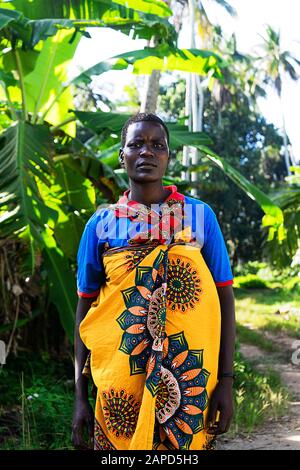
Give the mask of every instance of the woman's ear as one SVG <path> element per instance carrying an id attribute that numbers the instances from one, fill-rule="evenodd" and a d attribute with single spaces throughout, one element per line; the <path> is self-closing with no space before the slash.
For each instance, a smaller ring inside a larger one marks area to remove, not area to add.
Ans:
<path id="1" fill-rule="evenodd" d="M 167 166 L 169 166 L 170 160 L 171 158 L 170 149 L 168 149 L 168 157 Z"/>
<path id="2" fill-rule="evenodd" d="M 124 155 L 123 148 L 120 148 L 119 153 L 119 162 L 122 169 L 124 166 Z"/>

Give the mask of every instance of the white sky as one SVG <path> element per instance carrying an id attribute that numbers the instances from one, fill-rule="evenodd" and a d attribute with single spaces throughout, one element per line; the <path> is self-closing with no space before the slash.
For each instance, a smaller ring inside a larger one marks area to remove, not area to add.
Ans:
<path id="1" fill-rule="evenodd" d="M 231 4 L 237 9 L 238 17 L 234 19 L 225 13 L 222 9 L 210 6 L 210 1 L 206 1 L 207 10 L 212 20 L 220 24 L 224 32 L 230 34 L 235 31 L 237 38 L 237 45 L 240 52 L 253 52 L 253 48 L 262 41 L 258 34 L 263 34 L 265 25 L 269 24 L 276 29 L 280 29 L 282 41 L 282 48 L 289 50 L 300 60 L 300 4 L 299 0 L 230 0 Z M 70 72 L 72 76 L 79 67 L 83 69 L 91 66 L 105 59 L 124 52 L 144 47 L 145 41 L 133 41 L 127 36 L 109 29 L 89 29 L 92 39 L 83 38 L 78 46 Z M 290 80 L 284 80 L 282 92 L 287 131 L 292 144 L 294 156 L 300 161 L 300 130 L 298 122 L 300 115 L 300 81 L 295 83 Z M 277 127 L 281 127 L 281 114 L 278 99 L 275 93 L 270 91 L 267 98 L 259 101 L 260 109 L 267 120 L 274 123 Z M 124 86 L 132 81 L 132 74 L 128 72 L 108 72 L 102 76 L 101 83 L 106 83 L 108 88 L 111 86 L 112 95 L 121 93 Z M 180 39 L 180 47 L 188 47 L 188 35 Z"/>

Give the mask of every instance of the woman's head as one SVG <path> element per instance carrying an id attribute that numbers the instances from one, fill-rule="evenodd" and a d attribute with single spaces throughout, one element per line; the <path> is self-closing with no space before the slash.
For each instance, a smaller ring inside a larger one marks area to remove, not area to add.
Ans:
<path id="1" fill-rule="evenodd" d="M 162 179 L 167 167 L 169 158 L 169 135 L 167 127 L 164 123 L 158 116 L 148 113 L 139 113 L 131 118 L 124 124 L 121 135 L 122 139 L 122 148 L 120 149 L 119 158 L 121 166 L 126 169 L 129 178 L 136 182 L 154 182 Z"/>

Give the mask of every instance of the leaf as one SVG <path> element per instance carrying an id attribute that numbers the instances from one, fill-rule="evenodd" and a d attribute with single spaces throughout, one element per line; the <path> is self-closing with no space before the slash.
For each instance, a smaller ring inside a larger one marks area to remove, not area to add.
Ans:
<path id="1" fill-rule="evenodd" d="M 89 26 L 108 27 L 121 31 L 126 34 L 133 33 L 134 37 L 149 39 L 154 35 L 175 41 L 176 33 L 174 28 L 165 18 L 172 13 L 169 9 L 161 0 L 128 0 L 119 0 L 115 2 L 108 0 L 71 0 L 67 2 L 36 0 L 17 0 L 7 3 L 2 3 L 3 17 L 3 24 L 9 23 L 14 35 L 20 39 L 27 48 L 33 48 L 39 41 L 56 34 L 58 29 L 74 27 L 78 30 Z M 20 11 L 11 19 L 13 8 Z M 134 7 L 138 5 L 138 9 L 128 8 L 128 6 Z M 7 8 L 9 13 L 4 13 Z"/>
<path id="2" fill-rule="evenodd" d="M 61 250 L 57 245 L 50 229 L 46 229 L 40 233 L 43 240 L 44 247 L 43 252 L 45 265 L 48 275 L 50 300 L 54 303 L 58 310 L 61 323 L 71 343 L 73 343 L 74 326 L 76 303 L 77 298 L 76 291 L 75 275 L 70 268 L 69 261 Z"/>
<path id="3" fill-rule="evenodd" d="M 90 181 L 61 162 L 55 163 L 55 175 L 50 187 L 40 183 L 39 187 L 46 205 L 55 210 L 58 214 L 58 219 L 55 226 L 51 227 L 54 231 L 54 235 L 59 247 L 68 258 L 74 261 L 76 260 L 77 250 L 85 222 L 82 216 L 81 212 L 85 212 L 89 213 L 95 202 L 95 192 Z"/>
<path id="4" fill-rule="evenodd" d="M 73 107 L 73 97 L 70 88 L 66 86 L 68 65 L 72 59 L 77 46 L 78 40 L 69 45 L 69 40 L 73 32 L 61 30 L 52 38 L 47 39 L 43 44 L 43 48 L 38 57 L 34 68 L 31 73 L 26 75 L 24 81 L 25 83 L 26 97 L 28 111 L 32 112 L 35 117 L 37 114 L 44 115 L 47 122 L 55 126 L 66 120 L 70 116 L 69 109 Z M 62 129 L 70 135 L 75 135 L 75 127 L 74 123 L 70 123 Z"/>
<path id="5" fill-rule="evenodd" d="M 169 16 L 173 13 L 168 6 L 162 0 L 117 0 L 113 1 L 109 0 L 69 0 L 69 2 L 48 0 L 46 3 L 44 0 L 31 0 L 29 3 L 28 0 L 12 0 L 11 3 L 14 8 L 21 11 L 30 18 L 66 18 L 89 19 L 95 19 L 100 18 L 106 11 L 113 10 L 118 6 L 120 14 L 126 12 L 135 10 L 146 13 L 165 17 Z"/>
<path id="6" fill-rule="evenodd" d="M 130 8 L 140 11 L 145 13 L 152 14 L 164 17 L 172 16 L 172 11 L 163 1 L 157 0 L 114 0 L 114 3 Z M 103 0 L 104 3 L 111 4 L 113 3 L 109 0 Z"/>
<path id="7" fill-rule="evenodd" d="M 282 210 L 264 193 L 249 181 L 238 171 L 226 162 L 226 160 L 220 157 L 208 148 L 204 146 L 198 145 L 196 147 L 216 166 L 220 169 L 253 200 L 261 207 L 265 214 L 263 218 L 263 226 L 270 227 L 269 233 L 269 237 L 272 237 L 277 231 L 278 241 L 281 242 L 285 236 L 284 225 L 284 218 Z"/>
<path id="8" fill-rule="evenodd" d="M 26 318 L 20 319 L 17 321 L 15 327 L 16 329 L 22 327 L 36 318 L 44 311 L 41 309 L 35 308 L 37 309 L 32 310 L 31 312 L 31 316 Z M 8 323 L 10 324 L 1 325 L 0 328 L 0 333 L 4 333 L 10 331 L 14 328 L 14 323 Z"/>
<path id="9" fill-rule="evenodd" d="M 6 27 L 11 23 L 17 21 L 23 16 L 21 12 L 11 10 L 7 10 L 3 8 L 0 8 L 0 30 L 1 30 Z"/>
<path id="10" fill-rule="evenodd" d="M 24 77 L 34 70 L 39 53 L 37 50 L 19 50 L 18 52 L 23 74 Z M 3 66 L 4 70 L 17 71 L 18 69 L 17 67 L 15 55 L 13 50 L 11 50 L 4 54 L 3 55 Z M 14 84 L 10 84 L 11 87 Z"/>
<path id="11" fill-rule="evenodd" d="M 127 119 L 128 119 L 132 116 L 130 114 L 110 113 L 103 112 L 98 110 L 97 112 L 79 111 L 73 111 L 77 118 L 81 121 L 83 125 L 92 130 L 98 135 L 103 129 L 108 129 L 114 132 L 119 132 L 122 128 Z"/>
<path id="12" fill-rule="evenodd" d="M 198 73 L 205 76 L 209 71 L 213 71 L 212 75 L 219 79 L 222 75 L 220 69 L 226 65 L 220 56 L 210 51 L 193 49 L 180 49 L 164 44 L 155 48 L 147 47 L 143 49 L 127 52 L 113 57 L 105 61 L 103 61 L 85 70 L 71 80 L 71 83 L 77 84 L 84 83 L 86 84 L 90 82 L 92 76 L 99 75 L 107 71 L 114 70 L 126 70 L 129 66 L 133 66 L 133 72 L 139 74 L 149 74 L 155 69 L 163 71 L 176 70 Z"/>
<path id="13" fill-rule="evenodd" d="M 97 112 L 74 111 L 74 113 L 84 126 L 92 130 L 97 134 L 100 134 L 104 129 L 108 129 L 113 132 L 120 133 L 121 130 L 127 119 L 131 118 L 131 114 L 110 113 L 106 113 L 98 110 Z M 188 126 L 171 123 L 166 123 L 167 126 L 170 132 L 170 149 L 176 149 L 181 147 L 184 145 L 210 145 L 212 142 L 210 138 L 203 132 L 189 132 Z"/>
<path id="14" fill-rule="evenodd" d="M 173 150 L 180 148 L 182 148 L 184 144 L 190 146 L 195 145 L 211 145 L 212 141 L 208 135 L 203 132 L 189 132 L 188 126 L 171 123 L 166 123 L 169 130 L 170 136 L 170 148 Z"/>
<path id="15" fill-rule="evenodd" d="M 51 168 L 50 151 L 52 142 L 48 129 L 43 126 L 33 126 L 22 121 L 18 122 L 4 131 L 0 137 L 0 185 L 1 189 L 0 200 L 0 210 L 1 238 L 19 236 L 28 240 L 31 256 L 31 267 L 33 272 L 35 264 L 35 247 L 39 240 L 38 233 L 43 230 L 46 224 L 53 222 L 57 219 L 57 213 L 51 209 L 46 207 L 40 195 L 36 181 L 36 177 L 46 184 L 50 184 L 47 178 Z"/>
<path id="16" fill-rule="evenodd" d="M 71 150 L 73 152 L 62 155 L 59 155 L 54 158 L 55 162 L 61 162 L 69 167 L 84 177 L 89 179 L 102 195 L 106 199 L 110 201 L 116 200 L 119 194 L 127 188 L 127 185 L 121 176 L 114 172 L 110 167 L 103 163 L 100 159 L 96 157 L 90 149 L 88 149 L 81 143 L 78 140 L 74 139 Z"/>
<path id="17" fill-rule="evenodd" d="M 12 73 L 9 71 L 0 70 L 0 82 L 4 83 L 5 84 L 5 88 L 11 86 L 15 86 L 17 82 Z"/>

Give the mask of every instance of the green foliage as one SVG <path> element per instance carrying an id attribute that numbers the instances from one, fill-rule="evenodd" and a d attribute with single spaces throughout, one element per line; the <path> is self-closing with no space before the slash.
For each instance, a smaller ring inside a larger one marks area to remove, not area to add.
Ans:
<path id="1" fill-rule="evenodd" d="M 53 165 L 51 158 L 51 139 L 50 134 L 46 126 L 35 126 L 19 120 L 15 125 L 7 129 L 1 136 L 0 164 L 2 171 L 1 187 L 5 196 L 1 198 L 1 237 L 19 237 L 27 241 L 31 256 L 31 271 L 34 271 L 36 263 L 37 247 L 44 250 L 50 277 L 50 295 L 60 312 L 62 322 L 71 341 L 73 336 L 73 321 L 76 302 L 74 277 L 70 276 L 69 263 L 66 257 L 58 247 L 55 240 L 52 236 L 51 230 L 45 227 L 55 227 L 58 213 L 49 206 L 45 205 L 38 186 L 38 180 L 46 186 L 50 186 L 50 170 Z"/>
<path id="2" fill-rule="evenodd" d="M 134 74 L 150 74 L 153 70 L 168 71 L 174 70 L 175 71 L 180 70 L 186 72 L 191 72 L 206 76 L 209 72 L 215 77 L 221 78 L 221 73 L 220 68 L 225 65 L 221 57 L 213 52 L 208 50 L 188 49 L 179 49 L 173 45 L 164 43 L 156 47 L 144 47 L 144 49 L 132 51 L 117 55 L 105 61 L 102 61 L 85 70 L 72 80 L 72 83 L 77 84 L 82 83 L 86 84 L 90 83 L 92 76 L 99 75 L 111 70 L 123 70 L 132 66 Z"/>
<path id="3" fill-rule="evenodd" d="M 295 254 L 299 248 L 300 232 L 300 168 L 296 167 L 291 167 L 292 175 L 286 178 L 286 182 L 277 189 L 272 191 L 272 200 L 281 207 L 283 211 L 287 228 L 287 236 L 282 246 L 276 248 L 276 243 L 269 244 L 268 249 L 278 268 L 282 268 L 291 264 L 291 259 Z"/>
<path id="4" fill-rule="evenodd" d="M 287 390 L 283 389 L 278 375 L 274 372 L 270 371 L 263 374 L 250 366 L 245 360 L 239 351 L 237 351 L 234 368 L 235 369 L 236 379 L 234 384 L 235 394 L 235 416 L 233 426 L 233 431 L 241 431 L 252 432 L 256 426 L 262 423 L 266 417 L 270 417 L 277 418 L 281 416 L 286 412 L 288 395 Z"/>
<path id="5" fill-rule="evenodd" d="M 241 276 L 245 276 L 249 274 L 256 274 L 259 270 L 267 268 L 267 263 L 259 261 L 249 261 L 249 262 L 239 265 L 235 267 L 235 275 Z"/>
<path id="6" fill-rule="evenodd" d="M 235 287 L 246 288 L 251 289 L 255 289 L 268 288 L 268 286 L 267 282 L 260 278 L 255 274 L 248 274 L 245 276 L 236 276 L 234 280 L 234 283 Z"/>
<path id="7" fill-rule="evenodd" d="M 0 394 L 0 449 L 48 449 L 55 450 L 72 449 L 71 438 L 71 420 L 74 396 L 73 389 L 74 385 L 73 380 L 72 364 L 68 361 L 58 361 L 46 355 L 39 358 L 22 354 L 1 371 Z M 256 425 L 260 424 L 268 417 L 279 417 L 285 412 L 287 395 L 278 378 L 273 372 L 263 375 L 251 367 L 237 350 L 235 360 L 236 379 L 234 385 L 235 413 L 231 432 L 251 432 Z"/>
<path id="8" fill-rule="evenodd" d="M 50 0 L 45 3 L 43 0 L 34 0 L 29 2 L 25 0 L 15 0 L 8 2 L 1 2 L 0 17 L 0 27 L 8 29 L 4 33 L 12 34 L 15 40 L 21 41 L 24 46 L 32 48 L 40 41 L 56 34 L 60 28 L 75 28 L 75 33 L 80 32 L 86 36 L 84 28 L 88 26 L 93 27 L 109 27 L 129 34 L 132 30 L 134 37 L 149 39 L 156 33 L 173 43 L 175 35 L 174 29 L 165 18 L 171 13 L 164 3 L 157 0 L 144 1 L 144 0 L 125 2 L 125 0 L 118 0 L 114 3 L 110 0 L 99 1 L 95 0 L 73 0 L 69 2 L 58 2 L 54 0 Z"/>
<path id="9" fill-rule="evenodd" d="M 294 276 L 289 279 L 287 279 L 284 283 L 284 289 L 286 289 L 288 291 L 294 292 L 298 292 L 300 295 L 300 277 L 298 276 Z"/>
<path id="10" fill-rule="evenodd" d="M 50 134 L 46 126 L 34 126 L 19 120 L 15 125 L 5 130 L 0 137 L 1 187 L 3 192 L 1 200 L 1 233 L 3 238 L 16 233 L 28 239 L 32 257 L 32 269 L 34 265 L 34 241 L 40 238 L 40 230 L 46 225 L 56 220 L 56 212 L 49 208 L 45 208 L 37 186 L 36 179 L 40 179 L 46 185 L 50 185 L 49 176 L 51 164 L 51 149 L 52 143 Z"/>
<path id="11" fill-rule="evenodd" d="M 264 79 L 265 83 L 271 84 L 276 90 L 279 96 L 281 96 L 282 90 L 282 84 L 283 72 L 287 74 L 292 80 L 297 81 L 299 78 L 295 67 L 300 66 L 300 61 L 287 50 L 283 51 L 281 45 L 281 37 L 280 32 L 275 31 L 270 25 L 266 25 L 265 37 L 262 37 L 263 41 L 260 47 L 260 55 L 257 59 L 259 72 L 264 74 Z"/>
<path id="12" fill-rule="evenodd" d="M 265 214 L 262 220 L 262 227 L 270 227 L 268 241 L 274 239 L 275 233 L 277 236 L 279 244 L 286 238 L 286 231 L 284 225 L 283 211 L 273 203 L 271 199 L 258 188 L 248 180 L 225 160 L 220 157 L 209 149 L 202 146 L 197 145 L 197 148 L 210 160 L 219 168 L 224 171 L 227 176 L 237 184 L 247 195 L 258 203 Z"/>
<path id="13" fill-rule="evenodd" d="M 245 326 L 237 321 L 237 336 L 240 343 L 249 344 L 256 346 L 264 351 L 271 352 L 278 352 L 279 348 L 273 341 L 267 338 L 259 331 L 255 329 Z"/>
<path id="14" fill-rule="evenodd" d="M 239 325 L 250 325 L 253 330 L 263 333 L 269 331 L 275 333 L 282 333 L 290 337 L 299 339 L 299 321 L 300 301 L 299 290 L 289 290 L 277 287 L 270 289 L 235 289 L 235 294 L 236 316 Z"/>
<path id="15" fill-rule="evenodd" d="M 1 436 L 0 443 L 1 449 L 25 450 L 30 449 L 72 449 L 71 438 L 71 420 L 74 396 L 73 391 L 72 368 L 71 362 L 52 360 L 48 357 L 37 359 L 32 356 L 23 356 L 7 367 L 1 370 L 0 432 Z"/>
<path id="16" fill-rule="evenodd" d="M 249 97 L 243 90 L 245 87 L 242 83 L 244 77 L 235 55 L 229 63 L 231 68 L 222 69 L 223 79 L 220 93 L 216 93 L 221 87 L 216 80 L 212 91 L 206 90 L 204 94 L 204 130 L 214 142 L 209 146 L 221 159 L 212 160 L 212 164 L 208 163 L 205 152 L 199 155 L 199 164 L 195 169 L 199 174 L 197 183 L 191 182 L 185 186 L 185 192 L 196 185 L 201 199 L 209 203 L 217 214 L 225 238 L 228 242 L 228 250 L 234 266 L 249 259 L 256 259 L 262 255 L 266 260 L 271 242 L 267 241 L 266 230 L 261 225 L 261 220 L 264 215 L 261 207 L 253 203 L 260 191 L 264 193 L 263 198 L 259 194 L 260 205 L 266 207 L 272 218 L 264 218 L 265 223 L 275 222 L 275 227 L 280 230 L 281 246 L 279 244 L 277 234 L 274 238 L 274 253 L 278 245 L 281 250 L 284 245 L 283 237 L 290 234 L 285 232 L 280 221 L 282 217 L 281 211 L 275 208 L 271 208 L 274 202 L 273 195 L 269 194 L 270 188 L 278 186 L 278 180 L 283 179 L 284 165 L 280 152 L 282 140 L 272 124 L 267 124 L 265 120 L 254 107 Z M 182 119 L 185 99 L 185 84 L 183 80 L 178 80 L 161 87 L 158 112 L 165 118 Z M 253 184 L 258 193 L 247 190 L 247 182 L 241 190 L 244 179 L 240 175 L 244 176 L 249 183 Z M 179 174 L 183 168 L 178 165 L 174 174 Z M 222 178 L 222 171 L 230 178 Z M 273 233 L 269 231 L 271 238 Z M 224 56 L 227 61 L 226 52 Z"/>
<path id="17" fill-rule="evenodd" d="M 84 224 L 93 211 L 95 202 L 114 201 L 126 186 L 126 177 L 117 171 L 117 140 L 113 134 L 120 131 L 127 114 L 97 112 L 93 113 L 74 109 L 72 84 L 90 83 L 91 77 L 109 70 L 122 70 L 132 66 L 134 73 L 150 73 L 153 69 L 190 71 L 205 76 L 209 75 L 220 79 L 227 66 L 219 54 L 207 50 L 177 49 L 174 29 L 167 20 L 171 10 L 160 0 L 103 2 L 80 0 L 64 2 L 34 0 L 30 2 L 16 1 L 1 3 L 0 18 L 1 35 L 0 84 L 2 89 L 3 115 L 3 132 L 0 137 L 1 199 L 0 205 L 1 239 L 21 237 L 28 242 L 33 270 L 37 255 L 42 252 L 44 265 L 49 275 L 49 298 L 58 308 L 62 323 L 71 340 L 76 299 L 74 286 L 76 249 Z M 114 28 L 143 38 L 160 37 L 157 47 L 129 52 L 100 63 L 81 73 L 71 82 L 67 82 L 67 65 L 72 58 L 81 33 L 86 35 L 84 28 L 89 25 Z M 282 237 L 282 215 L 280 209 L 264 194 L 227 162 L 209 148 L 213 143 L 206 133 L 189 133 L 186 126 L 174 122 L 169 124 L 171 135 L 171 149 L 179 149 L 184 145 L 198 146 L 206 156 L 260 205 L 265 212 L 264 223 Z M 177 175 L 166 175 L 165 181 L 177 182 L 180 189 L 184 184 Z M 171 169 L 180 170 L 180 162 L 176 161 Z M 204 171 L 208 164 L 199 165 L 199 171 Z M 75 128 L 76 119 L 82 124 Z M 82 191 L 79 197 L 78 185 Z"/>

